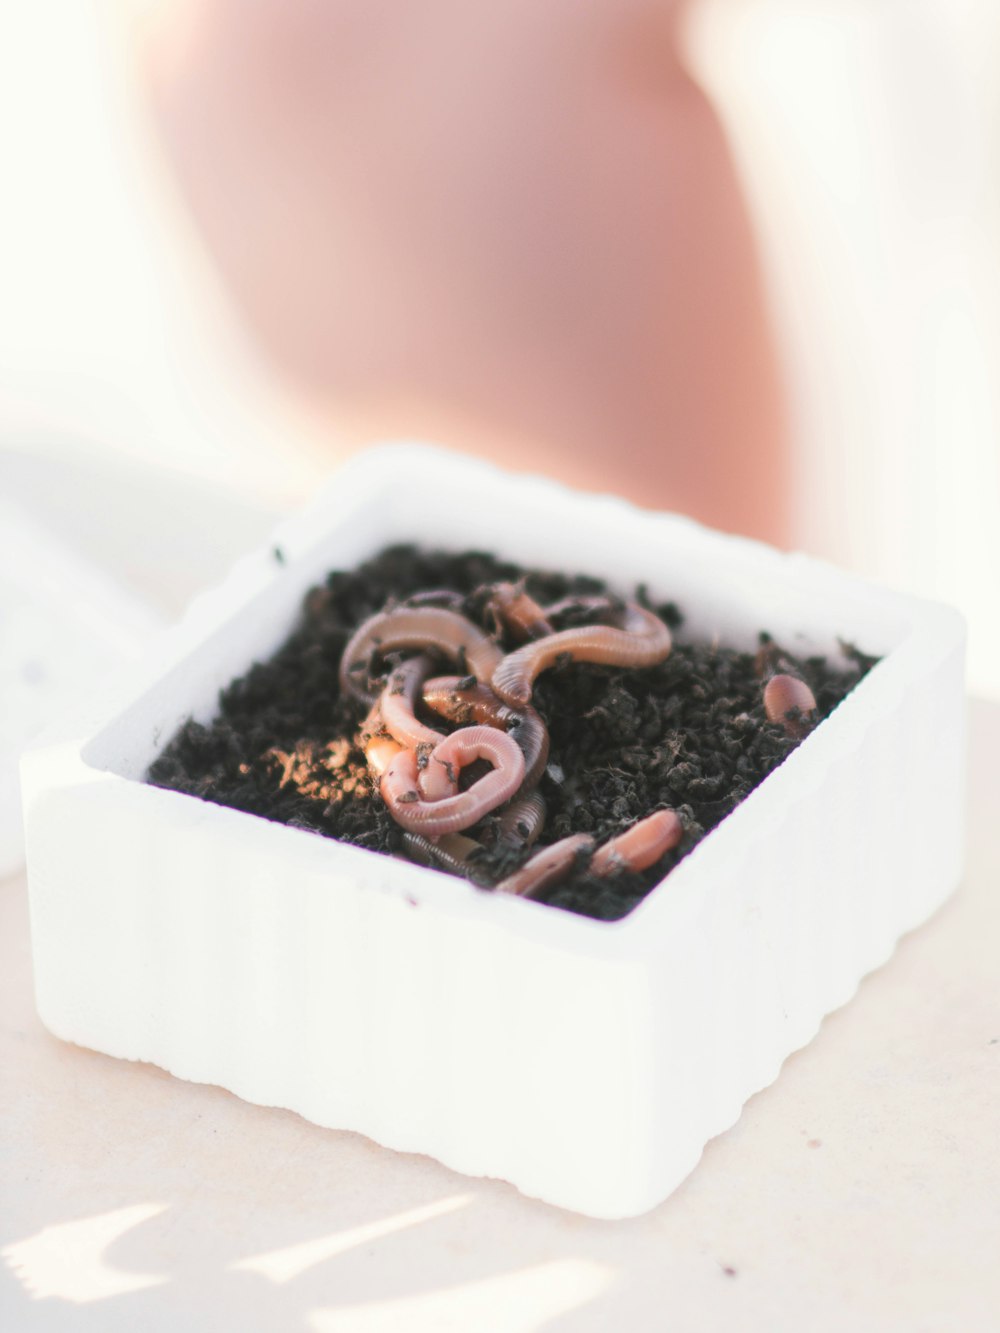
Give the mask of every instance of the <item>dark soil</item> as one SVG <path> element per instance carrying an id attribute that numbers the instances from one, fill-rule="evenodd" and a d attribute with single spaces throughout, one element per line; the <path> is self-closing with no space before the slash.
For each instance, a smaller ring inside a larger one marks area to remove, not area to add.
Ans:
<path id="1" fill-rule="evenodd" d="M 765 717 L 762 701 L 762 672 L 788 670 L 806 680 L 816 697 L 819 717 L 826 717 L 877 660 L 847 647 L 850 670 L 833 669 L 823 658 L 796 659 L 763 634 L 757 656 L 713 645 L 678 642 L 664 663 L 638 672 L 572 662 L 541 675 L 532 700 L 551 730 L 551 754 L 541 788 L 550 812 L 539 846 L 580 831 L 602 842 L 658 808 L 676 808 L 687 830 L 679 847 L 642 874 L 597 878 L 582 871 L 548 892 L 545 900 L 555 906 L 609 921 L 623 916 L 800 743 Z M 222 692 L 218 717 L 208 726 L 187 721 L 148 771 L 149 782 L 384 853 L 399 852 L 402 834 L 380 797 L 355 740 L 364 709 L 339 695 L 337 667 L 353 629 L 389 602 L 429 589 L 450 589 L 465 596 L 464 613 L 488 630 L 483 585 L 527 576 L 527 591 L 543 605 L 573 594 L 602 593 L 605 584 L 588 576 L 529 571 L 479 552 L 452 554 L 394 546 L 353 572 L 335 572 L 306 596 L 299 626 L 270 660 L 256 665 Z M 488 846 L 473 868 L 478 880 L 492 880 L 513 869 L 528 854 L 517 854 L 513 865 Z M 641 587 L 636 596 L 676 629 L 683 620 L 677 606 L 650 603 Z M 588 614 L 574 609 L 555 621 L 557 630 L 585 622 Z M 489 843 L 491 816 L 469 834 Z"/>

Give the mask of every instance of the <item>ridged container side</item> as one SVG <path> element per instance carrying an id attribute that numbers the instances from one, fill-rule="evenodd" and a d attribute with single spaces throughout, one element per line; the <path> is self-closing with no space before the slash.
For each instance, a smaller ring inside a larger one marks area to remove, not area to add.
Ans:
<path id="1" fill-rule="evenodd" d="M 701 878 L 697 908 L 685 925 L 690 967 L 660 974 L 658 1011 L 663 1017 L 659 1095 L 665 1119 L 679 1103 L 698 1106 L 696 1127 L 675 1118 L 671 1140 L 679 1153 L 687 1132 L 693 1145 L 734 1122 L 747 1098 L 773 1081 L 786 1057 L 812 1039 L 825 1015 L 851 999 L 863 977 L 886 960 L 902 934 L 928 917 L 956 884 L 961 840 L 961 656 L 953 652 L 929 668 L 927 678 L 903 686 L 887 708 L 856 731 L 852 744 L 802 782 L 785 784 L 790 797 L 783 810 L 753 811 L 752 824 L 720 869 L 719 857 Z M 800 770 L 815 740 L 808 740 L 790 764 Z M 748 801 L 747 825 L 753 803 L 764 804 L 764 789 Z M 664 1165 L 665 1179 L 676 1177 L 676 1163 Z"/>

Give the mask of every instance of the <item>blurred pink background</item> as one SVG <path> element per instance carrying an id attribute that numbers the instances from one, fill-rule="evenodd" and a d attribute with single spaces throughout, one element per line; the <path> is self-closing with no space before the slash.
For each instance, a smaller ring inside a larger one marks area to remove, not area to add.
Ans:
<path id="1" fill-rule="evenodd" d="M 995 611 L 1000 554 L 1000 458 L 996 367 L 1000 350 L 1000 109 L 997 90 L 1000 12 L 989 0 L 708 0 L 689 9 L 679 47 L 727 132 L 764 275 L 758 292 L 741 230 L 739 193 L 703 216 L 736 219 L 705 244 L 740 257 L 730 273 L 692 272 L 705 255 L 693 245 L 660 302 L 628 304 L 620 294 L 644 291 L 644 258 L 662 239 L 667 259 L 646 265 L 656 295 L 675 258 L 671 238 L 645 232 L 598 178 L 591 197 L 605 202 L 579 256 L 562 255 L 557 217 L 533 278 L 538 307 L 479 288 L 475 257 L 444 254 L 431 282 L 416 251 L 405 329 L 377 320 L 353 258 L 362 255 L 375 273 L 397 241 L 331 235 L 330 325 L 276 319 L 248 237 L 243 273 L 226 227 L 196 226 L 187 202 L 206 209 L 195 174 L 180 185 L 150 115 L 150 68 L 154 68 L 161 126 L 184 139 L 184 112 L 212 91 L 189 82 L 171 102 L 170 62 L 185 61 L 184 5 L 36 2 L 0 14 L 0 146 L 6 197 L 0 225 L 0 450 L 46 474 L 66 514 L 75 502 L 67 456 L 103 467 L 152 467 L 214 487 L 256 515 L 291 506 L 339 459 L 378 433 L 433 435 L 593 486 L 612 485 L 652 504 L 674 504 L 720 525 L 761 532 L 897 586 L 954 602 L 972 622 L 970 677 L 974 690 L 1000 696 L 1000 622 Z M 615 241 L 617 267 L 603 307 L 621 318 L 623 335 L 591 336 L 586 303 L 567 312 L 551 294 L 575 295 L 601 255 L 602 226 Z M 450 264 L 469 286 L 458 295 L 511 316 L 483 327 L 481 343 L 446 334 Z M 630 176 L 614 143 L 605 157 L 627 203 L 659 206 L 639 159 Z M 657 61 L 672 41 L 656 27 L 636 30 L 634 78 L 662 78 Z M 168 34 L 151 66 L 135 26 L 168 14 Z M 698 201 L 697 164 L 682 168 L 696 181 L 665 202 L 667 219 Z M 519 126 L 516 95 L 501 139 L 519 153 L 530 125 Z M 352 330 L 371 347 L 378 374 L 364 383 L 365 357 L 350 363 Z M 605 393 L 606 347 L 627 347 Z M 340 377 L 308 362 L 315 346 L 336 359 Z M 472 190 L 469 216 L 476 227 L 493 213 Z M 503 196 L 493 246 L 511 246 Z M 504 384 L 517 384 L 519 414 L 505 420 Z M 517 335 L 535 319 L 543 321 L 534 347 Z M 540 233 L 526 204 L 523 246 Z M 211 167 L 211 135 L 193 137 Z M 381 90 L 356 103 L 377 115 Z M 473 97 L 475 64 L 456 92 Z M 308 206 L 291 217 L 308 237 Z M 650 353 L 638 368 L 628 338 Z M 421 339 L 421 300 L 434 335 Z M 654 407 L 661 379 L 670 388 L 663 407 Z M 393 57 L 407 70 L 406 45 Z"/>

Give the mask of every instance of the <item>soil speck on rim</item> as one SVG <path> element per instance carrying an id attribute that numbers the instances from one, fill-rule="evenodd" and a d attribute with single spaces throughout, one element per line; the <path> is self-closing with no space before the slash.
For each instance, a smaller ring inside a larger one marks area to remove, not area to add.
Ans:
<path id="1" fill-rule="evenodd" d="M 816 699 L 818 719 L 826 718 L 877 660 L 845 644 L 846 670 L 821 657 L 797 658 L 762 629 L 757 653 L 683 640 L 683 615 L 673 602 L 654 602 L 641 587 L 636 597 L 676 630 L 674 648 L 664 663 L 638 671 L 569 661 L 538 678 L 532 701 L 548 725 L 551 741 L 549 765 L 539 784 L 549 810 L 539 847 L 582 832 L 602 843 L 658 808 L 676 809 L 686 829 L 679 845 L 646 871 L 598 877 L 580 871 L 544 895 L 549 904 L 601 920 L 621 919 L 802 742 L 764 714 L 761 666 L 794 672 L 807 682 Z M 344 647 L 357 625 L 390 603 L 433 588 L 460 594 L 462 614 L 492 633 L 486 585 L 525 580 L 527 592 L 543 607 L 569 597 L 592 598 L 607 586 L 590 575 L 530 570 L 482 552 L 449 553 L 395 545 L 352 571 L 334 571 L 305 596 L 298 625 L 269 660 L 255 664 L 221 692 L 217 716 L 208 724 L 186 721 L 152 765 L 146 778 L 151 783 L 382 853 L 401 853 L 402 833 L 381 799 L 356 741 L 363 711 L 339 691 L 338 671 Z M 494 879 L 514 871 L 528 854 L 488 844 L 476 867 Z M 595 610 L 582 601 L 552 618 L 556 630 L 592 622 Z M 491 844 L 497 815 L 489 815 L 469 835 Z M 424 720 L 441 729 L 441 719 L 429 713 Z M 283 564 L 285 554 L 276 546 L 273 559 Z"/>

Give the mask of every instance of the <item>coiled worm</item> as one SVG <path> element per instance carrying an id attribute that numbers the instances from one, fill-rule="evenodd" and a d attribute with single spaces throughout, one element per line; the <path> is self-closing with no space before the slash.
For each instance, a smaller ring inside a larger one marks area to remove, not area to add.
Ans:
<path id="1" fill-rule="evenodd" d="M 431 837 L 462 831 L 511 798 L 522 785 L 524 774 L 524 757 L 516 743 L 503 732 L 489 727 L 469 727 L 456 732 L 442 740 L 431 754 L 428 767 L 438 763 L 456 773 L 476 759 L 484 759 L 493 765 L 493 769 L 466 791 L 435 800 L 425 798 L 420 789 L 417 751 L 403 748 L 391 760 L 380 779 L 380 791 L 395 820 L 408 831 Z"/>
<path id="2" fill-rule="evenodd" d="M 427 707 L 448 721 L 464 726 L 474 723 L 498 728 L 510 734 L 524 754 L 526 768 L 524 785 L 529 788 L 539 782 L 549 755 L 549 732 L 539 714 L 530 706 L 514 709 L 503 703 L 488 685 L 477 684 L 463 688 L 462 678 L 453 676 L 427 679 L 423 686 L 423 701 Z"/>
<path id="3" fill-rule="evenodd" d="M 391 734 L 384 723 L 382 710 L 385 692 L 375 702 L 361 727 L 358 742 L 364 753 L 371 772 L 381 780 L 394 759 L 403 752 L 412 753 L 417 776 L 417 793 L 425 799 L 439 799 L 457 794 L 458 789 L 457 773 L 450 768 L 437 767 L 430 769 L 429 758 L 433 748 L 445 737 L 429 728 L 425 729 L 432 739 L 409 744 Z M 432 773 L 436 781 L 431 781 Z"/>
<path id="4" fill-rule="evenodd" d="M 497 644 L 463 615 L 446 608 L 401 606 L 375 615 L 364 622 L 350 639 L 342 654 L 339 676 L 342 691 L 371 704 L 375 697 L 358 678 L 368 673 L 374 655 L 401 649 L 433 650 L 456 662 L 480 679 L 489 680 L 504 655 Z"/>

